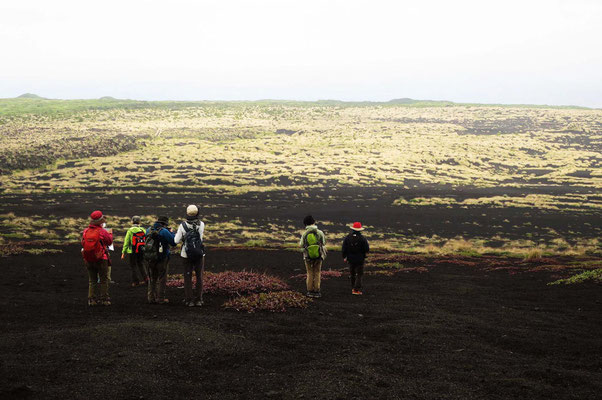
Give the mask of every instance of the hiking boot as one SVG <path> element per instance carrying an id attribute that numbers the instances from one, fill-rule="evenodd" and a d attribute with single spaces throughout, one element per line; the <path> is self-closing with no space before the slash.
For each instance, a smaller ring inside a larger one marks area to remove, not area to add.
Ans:
<path id="1" fill-rule="evenodd" d="M 309 291 L 306 292 L 306 297 L 313 297 L 313 292 Z"/>
<path id="2" fill-rule="evenodd" d="M 186 306 L 190 307 L 194 307 L 195 306 L 195 302 L 191 301 L 187 301 L 189 302 L 186 302 Z"/>
<path id="3" fill-rule="evenodd" d="M 352 289 L 352 294 L 355 295 L 363 295 L 363 292 L 360 290 Z"/>
<path id="4" fill-rule="evenodd" d="M 130 286 L 131 287 L 133 288 L 139 285 L 139 283 L 137 282 L 132 282 Z"/>
<path id="5" fill-rule="evenodd" d="M 201 300 L 196 300 L 194 303 L 195 306 L 199 307 L 203 306 L 203 301 Z"/>
<path id="6" fill-rule="evenodd" d="M 97 306 L 98 304 L 98 302 L 94 299 L 88 299 L 88 306 Z"/>
<path id="7" fill-rule="evenodd" d="M 112 304 L 110 299 L 106 299 L 104 300 L 100 303 L 104 306 L 111 306 L 111 304 Z"/>
<path id="8" fill-rule="evenodd" d="M 169 299 L 165 298 L 164 299 L 158 300 L 157 303 L 158 304 L 166 305 L 169 304 Z"/>
<path id="9" fill-rule="evenodd" d="M 312 297 L 316 298 L 320 298 L 322 297 L 321 292 L 317 291 L 318 292 L 313 292 L 313 296 Z"/>

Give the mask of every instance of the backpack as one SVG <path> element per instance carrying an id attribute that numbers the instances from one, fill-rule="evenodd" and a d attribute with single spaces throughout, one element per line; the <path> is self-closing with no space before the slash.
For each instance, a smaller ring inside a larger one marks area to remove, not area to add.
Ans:
<path id="1" fill-rule="evenodd" d="M 356 233 L 354 233 L 350 235 L 349 242 L 349 252 L 352 253 L 361 253 L 362 251 L 362 243 L 360 235 Z"/>
<path id="2" fill-rule="evenodd" d="M 186 257 L 192 260 L 197 260 L 203 257 L 205 253 L 204 250 L 204 245 L 199 232 L 199 227 L 194 223 L 192 223 L 192 228 L 188 228 L 186 222 L 182 222 L 182 226 L 185 232 L 184 240 Z"/>
<path id="3" fill-rule="evenodd" d="M 132 236 L 132 244 L 131 242 L 133 254 L 134 253 L 138 253 L 140 252 L 140 248 L 144 246 L 145 244 L 146 239 L 145 232 L 143 231 L 138 231 L 140 232 L 133 233 Z"/>
<path id="4" fill-rule="evenodd" d="M 306 234 L 305 239 L 305 248 L 307 251 L 308 257 L 313 260 L 321 258 L 320 249 L 319 237 L 317 231 L 313 230 Z"/>
<path id="5" fill-rule="evenodd" d="M 143 248 L 143 256 L 146 261 L 151 262 L 157 261 L 159 259 L 159 255 L 162 251 L 162 247 L 159 235 L 159 230 L 153 227 L 150 231 Z"/>
<path id="6" fill-rule="evenodd" d="M 98 262 L 102 260 L 105 254 L 105 248 L 100 238 L 100 229 L 91 229 L 89 228 L 84 231 L 83 238 L 83 248 L 82 255 L 85 261 L 89 263 L 93 263 Z"/>

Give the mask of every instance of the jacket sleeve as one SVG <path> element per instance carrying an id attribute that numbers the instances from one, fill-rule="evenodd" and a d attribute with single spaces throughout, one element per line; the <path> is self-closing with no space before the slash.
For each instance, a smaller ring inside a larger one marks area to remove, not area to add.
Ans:
<path id="1" fill-rule="evenodd" d="M 205 223 L 201 221 L 200 225 L 199 226 L 199 233 L 201 241 L 203 240 L 203 236 L 205 227 Z"/>
<path id="2" fill-rule="evenodd" d="M 305 231 L 301 236 L 299 243 L 299 247 L 303 248 L 304 246 L 304 241 Z"/>
<path id="3" fill-rule="evenodd" d="M 365 253 L 369 253 L 370 252 L 370 248 L 368 240 L 365 238 L 364 237 L 365 248 L 364 246 L 365 249 Z"/>
<path id="4" fill-rule="evenodd" d="M 174 234 L 169 231 L 169 230 L 164 228 L 164 229 L 161 230 L 161 234 L 160 234 L 163 238 L 165 242 L 172 246 L 176 246 L 176 244 L 174 240 L 175 236 Z"/>
<path id="5" fill-rule="evenodd" d="M 184 235 L 184 230 L 182 225 L 181 223 L 178 227 L 178 229 L 175 236 L 174 241 L 176 244 L 180 243 Z"/>
<path id="6" fill-rule="evenodd" d="M 321 241 L 323 246 L 327 245 L 326 244 L 325 234 L 320 230 L 317 231 L 321 234 L 320 235 Z"/>
<path id="7" fill-rule="evenodd" d="M 125 236 L 123 245 L 122 254 L 128 253 L 127 252 L 127 250 L 131 248 L 131 244 L 132 238 L 133 233 L 131 229 L 128 229 L 128 230 Z"/>
<path id="8" fill-rule="evenodd" d="M 348 245 L 347 243 L 348 239 L 346 236 L 343 241 L 342 248 L 342 257 L 345 258 L 347 257 L 347 249 Z"/>
<path id="9" fill-rule="evenodd" d="M 100 236 L 104 246 L 110 246 L 113 242 L 113 235 L 103 228 L 101 228 Z"/>

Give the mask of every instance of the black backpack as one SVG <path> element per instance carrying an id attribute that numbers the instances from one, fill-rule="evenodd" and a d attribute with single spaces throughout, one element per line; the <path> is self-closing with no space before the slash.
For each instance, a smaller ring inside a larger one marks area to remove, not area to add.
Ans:
<path id="1" fill-rule="evenodd" d="M 199 228 L 196 223 L 192 223 L 192 228 L 188 228 L 187 223 L 183 221 L 182 226 L 185 232 L 184 243 L 186 248 L 185 252 L 187 257 L 192 260 L 197 260 L 203 257 L 205 253 L 204 250 L 204 245 L 199 232 Z"/>
<path id="2" fill-rule="evenodd" d="M 363 248 L 362 238 L 360 234 L 358 233 L 352 233 L 349 238 L 349 252 L 353 254 L 363 253 L 362 252 Z"/>
<path id="3" fill-rule="evenodd" d="M 153 227 L 150 231 L 146 239 L 143 249 L 143 256 L 146 261 L 150 262 L 157 261 L 159 258 L 160 249 L 161 245 L 159 234 L 159 230 Z"/>

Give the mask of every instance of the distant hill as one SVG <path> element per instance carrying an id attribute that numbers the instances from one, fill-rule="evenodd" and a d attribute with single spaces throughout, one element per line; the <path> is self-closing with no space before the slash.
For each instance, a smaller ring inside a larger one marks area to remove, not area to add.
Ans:
<path id="1" fill-rule="evenodd" d="M 46 99 L 38 95 L 30 93 L 26 93 L 17 97 L 17 98 L 34 99 Z"/>
<path id="2" fill-rule="evenodd" d="M 102 96 L 104 97 L 100 97 L 99 100 L 110 101 L 114 101 L 119 100 L 111 96 Z"/>
<path id="3" fill-rule="evenodd" d="M 413 104 L 421 101 L 409 98 L 400 98 L 398 99 L 393 99 L 388 101 L 388 103 L 397 104 Z"/>
<path id="4" fill-rule="evenodd" d="M 428 104 L 447 104 L 449 105 L 454 104 L 453 102 L 444 100 L 420 100 L 409 98 L 399 98 L 397 99 L 393 99 L 388 101 L 387 103 L 392 104 L 403 104 L 407 105 Z"/>

